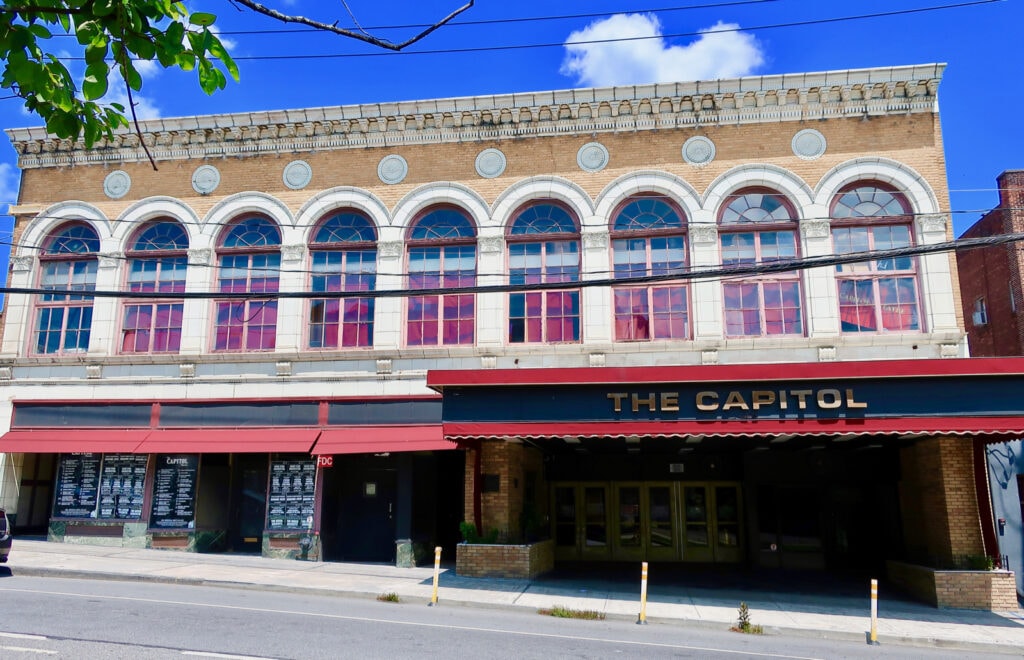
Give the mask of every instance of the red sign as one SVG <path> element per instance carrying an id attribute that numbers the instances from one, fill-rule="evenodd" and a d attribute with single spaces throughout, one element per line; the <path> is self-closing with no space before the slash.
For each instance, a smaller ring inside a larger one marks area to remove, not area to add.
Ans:
<path id="1" fill-rule="evenodd" d="M 322 455 L 317 457 L 317 468 L 326 468 L 333 467 L 333 461 L 334 457 L 331 455 Z"/>

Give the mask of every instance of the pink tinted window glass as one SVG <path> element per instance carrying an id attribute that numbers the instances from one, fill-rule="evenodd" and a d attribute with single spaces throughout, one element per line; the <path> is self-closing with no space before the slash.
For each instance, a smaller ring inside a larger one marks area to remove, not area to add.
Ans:
<path id="1" fill-rule="evenodd" d="M 674 207 L 661 197 L 645 196 L 632 199 L 617 212 L 612 222 L 612 264 L 614 278 L 623 280 L 685 273 L 687 266 L 687 251 L 683 217 Z M 654 339 L 686 339 L 688 335 L 688 289 L 685 283 L 680 282 L 670 285 L 662 283 L 646 285 L 620 285 L 613 288 L 615 337 L 617 341 L 648 341 Z"/>
<path id="2" fill-rule="evenodd" d="M 315 233 L 311 247 L 312 265 L 311 287 L 313 292 L 343 292 L 350 293 L 375 290 L 377 253 L 375 248 L 376 232 L 369 218 L 358 212 L 344 211 L 333 215 L 322 222 Z M 351 348 L 372 346 L 375 300 L 368 297 L 335 297 L 315 298 L 310 301 L 308 342 L 311 348 Z"/>
<path id="3" fill-rule="evenodd" d="M 220 293 L 245 293 L 258 295 L 255 299 L 223 299 L 215 302 L 214 350 L 227 351 L 272 350 L 276 344 L 277 299 L 263 294 L 276 294 L 279 289 L 280 267 L 280 233 L 272 222 L 256 215 L 228 226 L 221 243 L 219 260 L 218 289 Z"/>
<path id="4" fill-rule="evenodd" d="M 407 301 L 406 342 L 410 346 L 467 345 L 475 343 L 475 293 L 457 293 L 457 289 L 476 286 L 476 230 L 470 219 L 460 211 L 449 208 L 438 208 L 419 218 L 410 229 L 408 253 L 409 288 L 413 290 L 432 289 L 433 293 L 422 295 L 411 295 Z"/>
<path id="5" fill-rule="evenodd" d="M 87 352 L 91 333 L 93 299 L 87 293 L 95 290 L 98 263 L 95 254 L 99 249 L 99 237 L 92 228 L 83 224 L 72 224 L 64 227 L 47 237 L 40 259 L 40 287 L 44 292 L 37 295 L 35 302 L 35 323 L 33 337 L 33 351 L 38 354 L 74 354 Z"/>
<path id="6" fill-rule="evenodd" d="M 843 332 L 918 332 L 922 329 L 917 276 L 917 259 L 911 255 L 883 259 L 870 259 L 860 262 L 836 265 L 836 271 L 841 327 Z M 901 248 L 913 245 L 909 207 L 902 195 L 873 185 L 861 185 L 838 195 L 833 208 L 832 238 L 834 251 L 839 255 Z"/>
<path id="7" fill-rule="evenodd" d="M 763 264 L 795 260 L 798 255 L 795 224 L 796 219 L 782 196 L 774 193 L 756 191 L 732 195 L 720 213 L 720 247 L 723 267 L 748 269 Z M 800 276 L 796 270 L 777 273 L 745 273 L 723 283 L 723 297 L 726 336 L 765 336 L 802 334 L 804 330 Z"/>
<path id="8" fill-rule="evenodd" d="M 129 291 L 166 294 L 166 300 L 141 302 L 137 300 L 125 305 L 123 312 L 121 353 L 177 353 L 180 349 L 182 329 L 183 302 L 179 295 L 186 290 L 188 236 L 182 226 L 174 221 L 159 221 L 147 225 L 136 237 L 129 248 L 128 287 Z"/>
<path id="9" fill-rule="evenodd" d="M 534 203 L 520 210 L 509 226 L 509 244 L 508 248 L 510 285 L 527 286 L 545 283 L 563 283 L 571 285 L 580 279 L 580 247 L 578 223 L 573 215 L 560 205 L 549 203 Z M 526 291 L 512 291 L 509 296 L 509 330 L 508 339 L 510 343 L 574 342 L 580 341 L 580 290 L 571 288 L 565 290 L 536 292 Z"/>

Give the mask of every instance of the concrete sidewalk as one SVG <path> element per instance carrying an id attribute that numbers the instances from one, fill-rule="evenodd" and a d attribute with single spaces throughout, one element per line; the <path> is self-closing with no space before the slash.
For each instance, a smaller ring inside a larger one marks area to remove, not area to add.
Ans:
<path id="1" fill-rule="evenodd" d="M 404 602 L 431 602 L 434 568 L 402 569 L 380 564 L 324 563 L 271 559 L 248 555 L 210 554 L 55 543 L 19 538 L 15 542 L 8 565 L 0 565 L 0 578 L 6 575 L 136 580 L 368 597 L 394 593 Z M 735 623 L 740 601 L 749 604 L 751 622 L 772 632 L 865 642 L 871 624 L 867 584 L 863 596 L 846 593 L 801 593 L 790 590 L 752 590 L 734 586 L 659 585 L 653 570 L 648 592 L 647 619 L 653 623 L 706 626 L 724 630 Z M 481 607 L 535 610 L 556 606 L 600 612 L 611 618 L 636 621 L 639 611 L 639 575 L 635 586 L 601 578 L 600 572 L 526 580 L 466 578 L 456 575 L 453 569 L 442 568 L 439 581 L 439 603 Z M 878 639 L 881 644 L 933 646 L 1024 655 L 1024 611 L 998 613 L 938 609 L 882 592 L 879 599 Z"/>

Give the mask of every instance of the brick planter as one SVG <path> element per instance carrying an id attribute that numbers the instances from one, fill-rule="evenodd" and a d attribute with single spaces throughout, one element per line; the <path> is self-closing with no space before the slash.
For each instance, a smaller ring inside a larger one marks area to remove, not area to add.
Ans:
<path id="1" fill-rule="evenodd" d="M 997 611 L 1016 611 L 1018 606 L 1015 577 L 1012 571 L 999 570 L 985 571 L 959 570 L 937 570 L 922 566 L 892 561 L 887 563 L 888 580 L 910 595 L 939 608 L 952 608 Z"/>
<path id="2" fill-rule="evenodd" d="M 462 543 L 457 545 L 456 573 L 461 576 L 531 579 L 552 570 L 554 566 L 554 544 L 552 539 L 531 544 L 517 545 L 487 544 L 472 544 Z"/>

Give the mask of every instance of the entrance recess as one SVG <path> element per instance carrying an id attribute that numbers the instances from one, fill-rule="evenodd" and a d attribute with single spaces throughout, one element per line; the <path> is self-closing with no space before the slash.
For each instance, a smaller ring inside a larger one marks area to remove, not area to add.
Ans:
<path id="1" fill-rule="evenodd" d="M 606 483 L 557 483 L 553 485 L 553 527 L 556 560 L 565 561 L 575 560 L 737 562 L 742 561 L 740 495 L 739 483 L 707 483 L 610 482 Z"/>

